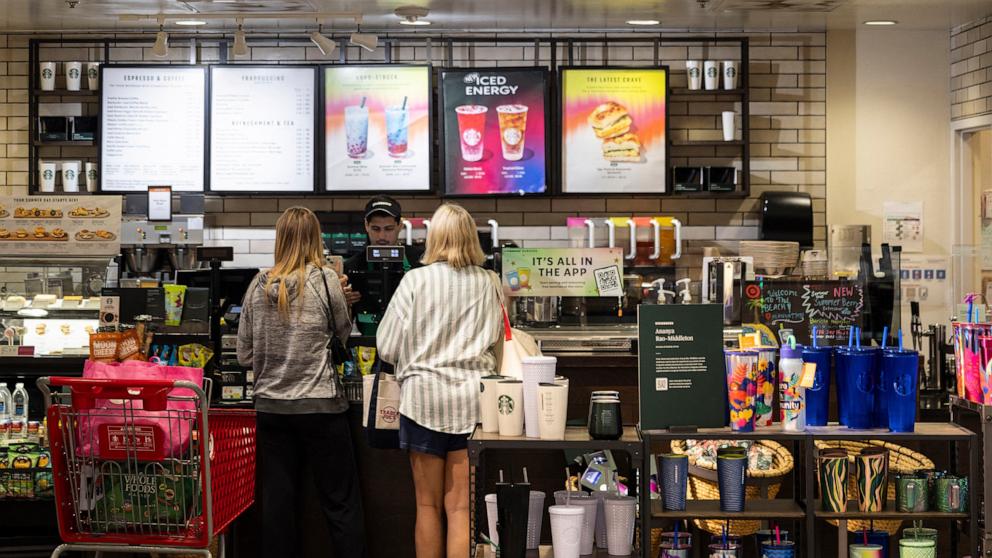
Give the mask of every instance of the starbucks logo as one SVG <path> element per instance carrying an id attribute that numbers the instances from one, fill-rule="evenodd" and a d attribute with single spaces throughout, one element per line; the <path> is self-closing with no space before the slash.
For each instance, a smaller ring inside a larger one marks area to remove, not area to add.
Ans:
<path id="1" fill-rule="evenodd" d="M 80 77 L 80 73 L 79 69 L 73 68 L 71 68 L 68 73 L 68 77 L 73 79 L 77 79 Z"/>
<path id="2" fill-rule="evenodd" d="M 719 76 L 718 75 L 718 71 L 716 67 L 710 67 L 708 68 L 707 69 L 707 77 L 711 77 L 711 78 Z"/>
<path id="3" fill-rule="evenodd" d="M 92 169 L 88 171 L 87 175 L 90 180 L 95 180 L 97 177 L 97 171 L 94 169 Z"/>
<path id="4" fill-rule="evenodd" d="M 51 169 L 47 169 L 43 171 L 42 175 L 44 180 L 50 180 L 54 179 L 54 173 Z"/>
<path id="5" fill-rule="evenodd" d="M 98 77 L 98 72 L 97 68 L 93 67 L 92 67 L 88 69 L 88 77 L 90 78 L 94 78 Z"/>
<path id="6" fill-rule="evenodd" d="M 68 180 L 73 180 L 76 178 L 76 174 L 74 170 L 68 169 L 64 171 L 64 177 Z"/>
<path id="7" fill-rule="evenodd" d="M 688 75 L 693 78 L 697 78 L 700 77 L 700 69 L 697 67 L 693 67 L 688 70 Z"/>
<path id="8" fill-rule="evenodd" d="M 498 412 L 503 415 L 511 415 L 515 407 L 515 403 L 511 396 L 503 395 L 498 398 Z"/>
<path id="9" fill-rule="evenodd" d="M 736 77 L 737 71 L 735 67 L 729 66 L 725 68 L 725 76 L 728 78 L 732 78 Z"/>
<path id="10" fill-rule="evenodd" d="M 54 75 L 53 71 L 49 68 L 44 68 L 41 73 L 42 77 L 45 79 L 50 79 L 54 77 Z"/>

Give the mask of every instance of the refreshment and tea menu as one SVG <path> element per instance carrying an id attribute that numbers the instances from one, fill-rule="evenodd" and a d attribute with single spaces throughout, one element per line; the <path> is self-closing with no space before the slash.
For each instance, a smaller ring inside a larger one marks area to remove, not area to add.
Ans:
<path id="1" fill-rule="evenodd" d="M 605 68 L 594 69 L 570 68 L 562 70 L 562 189 L 564 193 L 662 193 L 666 191 L 667 172 L 666 131 L 667 109 L 667 69 Z"/>
<path id="2" fill-rule="evenodd" d="M 347 65 L 324 67 L 325 111 L 326 189 L 331 192 L 348 191 L 430 191 L 431 158 L 430 117 L 431 82 L 429 66 L 405 66 L 383 65 L 369 66 Z"/>
<path id="3" fill-rule="evenodd" d="M 122 202 L 122 196 L 26 196 L 22 197 L 0 197 L 0 254 L 6 255 L 41 256 L 71 256 L 76 255 L 99 256 L 114 256 L 120 254 L 120 237 Z"/>
<path id="4" fill-rule="evenodd" d="M 205 122 L 206 68 L 199 67 L 159 65 L 151 66 L 107 66 L 101 68 L 100 190 L 106 192 L 144 192 L 150 184 L 171 184 L 174 191 L 203 191 L 205 162 Z"/>
<path id="5" fill-rule="evenodd" d="M 246 192 L 313 192 L 315 185 L 315 163 L 316 143 L 315 116 L 316 70 L 311 67 L 260 67 L 233 65 L 211 67 L 210 142 L 210 190 Z"/>
<path id="6" fill-rule="evenodd" d="M 488 70 L 445 70 L 442 74 L 443 145 L 445 193 L 456 195 L 521 194 L 544 193 L 547 188 L 546 134 L 547 74 L 544 69 L 510 69 Z"/>

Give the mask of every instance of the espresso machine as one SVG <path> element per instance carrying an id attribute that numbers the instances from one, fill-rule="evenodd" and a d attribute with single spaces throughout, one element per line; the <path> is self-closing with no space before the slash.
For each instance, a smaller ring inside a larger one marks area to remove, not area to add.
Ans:
<path id="1" fill-rule="evenodd" d="M 196 259 L 196 247 L 203 245 L 203 215 L 176 215 L 169 221 L 151 221 L 139 218 L 126 218 L 121 225 L 121 253 L 122 277 L 140 277 L 173 278 L 176 271 L 195 269 L 201 266 Z"/>

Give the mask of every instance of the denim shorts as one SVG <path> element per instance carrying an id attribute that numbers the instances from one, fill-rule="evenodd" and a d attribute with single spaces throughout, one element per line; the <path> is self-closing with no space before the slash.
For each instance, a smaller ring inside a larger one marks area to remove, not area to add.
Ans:
<path id="1" fill-rule="evenodd" d="M 399 439 L 400 447 L 406 450 L 433 455 L 446 459 L 447 453 L 467 449 L 468 434 L 450 434 L 434 431 L 422 426 L 405 416 L 400 415 Z"/>

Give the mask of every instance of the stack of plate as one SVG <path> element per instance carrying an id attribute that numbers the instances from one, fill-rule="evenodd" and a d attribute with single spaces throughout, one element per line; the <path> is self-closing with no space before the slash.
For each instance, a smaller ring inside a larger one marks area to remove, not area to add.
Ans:
<path id="1" fill-rule="evenodd" d="M 787 270 L 796 266 L 798 262 L 799 252 L 799 243 L 795 242 L 775 241 L 740 241 L 740 256 L 748 256 L 753 257 L 755 272 L 765 275 L 784 275 Z"/>

